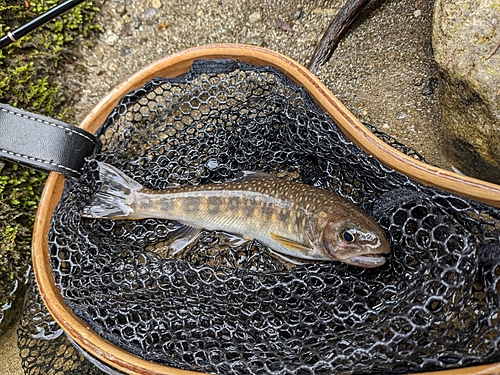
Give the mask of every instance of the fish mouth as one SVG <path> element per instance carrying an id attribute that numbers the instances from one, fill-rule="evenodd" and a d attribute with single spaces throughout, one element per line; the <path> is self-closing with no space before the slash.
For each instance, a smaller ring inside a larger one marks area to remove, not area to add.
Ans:
<path id="1" fill-rule="evenodd" d="M 361 255 L 358 255 L 348 259 L 344 259 L 343 262 L 352 265 L 360 267 L 369 268 L 373 268 L 381 266 L 386 263 L 386 259 L 383 255 L 379 254 L 365 254 Z"/>

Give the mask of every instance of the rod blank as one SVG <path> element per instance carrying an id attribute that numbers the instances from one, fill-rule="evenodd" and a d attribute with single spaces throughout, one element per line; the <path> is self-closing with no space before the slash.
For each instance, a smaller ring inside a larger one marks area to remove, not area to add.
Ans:
<path id="1" fill-rule="evenodd" d="M 14 42 L 15 42 L 33 30 L 39 27 L 45 23 L 51 20 L 65 12 L 70 9 L 83 2 L 85 0 L 67 0 L 62 3 L 55 6 L 31 21 L 13 31 L 9 31 L 6 35 L 0 38 L 0 49 L 5 47 Z"/>

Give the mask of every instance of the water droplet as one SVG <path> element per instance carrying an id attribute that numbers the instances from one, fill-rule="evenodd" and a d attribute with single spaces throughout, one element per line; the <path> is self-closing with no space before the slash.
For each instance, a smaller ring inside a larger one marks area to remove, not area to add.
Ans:
<path id="1" fill-rule="evenodd" d="M 403 112 L 400 112 L 396 117 L 396 119 L 401 120 L 407 117 L 408 116 L 407 113 Z"/>
<path id="2" fill-rule="evenodd" d="M 212 170 L 214 170 L 219 166 L 219 162 L 214 158 L 210 158 L 207 163 L 207 167 Z"/>

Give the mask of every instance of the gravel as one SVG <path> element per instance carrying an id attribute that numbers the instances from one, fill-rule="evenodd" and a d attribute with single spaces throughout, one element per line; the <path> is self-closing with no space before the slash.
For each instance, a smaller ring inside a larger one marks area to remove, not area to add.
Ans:
<path id="1" fill-rule="evenodd" d="M 258 45 L 280 52 L 307 66 L 318 40 L 344 1 L 265 0 L 229 1 L 169 1 L 165 0 L 133 1 L 107 0 L 99 19 L 106 30 L 95 43 L 84 51 L 84 58 L 80 63 L 84 72 L 85 86 L 75 95 L 76 123 L 80 121 L 109 90 L 139 69 L 164 56 L 190 47 L 213 43 L 244 43 Z M 374 0 L 363 15 L 350 30 L 329 62 L 317 72 L 318 76 L 349 109 L 362 120 L 368 121 L 424 155 L 429 162 L 445 168 L 450 168 L 441 150 L 440 111 L 437 88 L 428 82 L 437 82 L 438 76 L 431 48 L 432 1 Z"/>

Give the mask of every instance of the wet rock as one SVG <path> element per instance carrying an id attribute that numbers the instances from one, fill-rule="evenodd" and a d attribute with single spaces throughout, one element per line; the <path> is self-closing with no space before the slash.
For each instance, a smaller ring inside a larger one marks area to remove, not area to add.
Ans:
<path id="1" fill-rule="evenodd" d="M 333 16 L 336 14 L 336 10 L 335 9 L 327 8 L 315 8 L 312 10 L 312 14 L 317 15 L 326 15 Z"/>
<path id="2" fill-rule="evenodd" d="M 106 43 L 111 46 L 113 46 L 118 42 L 119 38 L 119 36 L 110 30 L 109 29 L 106 33 Z"/>
<path id="3" fill-rule="evenodd" d="M 500 51 L 488 58 L 492 50 L 500 40 L 500 7 L 497 2 L 490 0 L 437 0 L 434 8 L 433 45 L 435 56 L 442 78 L 439 90 L 442 109 L 442 123 L 445 150 L 453 165 L 465 174 L 500 184 Z"/>
<path id="4" fill-rule="evenodd" d="M 124 46 L 121 51 L 120 54 L 120 56 L 125 56 L 129 55 L 132 51 L 130 47 L 126 46 Z"/>
<path id="5" fill-rule="evenodd" d="M 438 87 L 438 80 L 435 78 L 430 78 L 426 83 L 424 88 L 422 89 L 421 94 L 424 96 L 428 96 L 433 95 L 434 91 L 435 88 Z"/>
<path id="6" fill-rule="evenodd" d="M 124 4 L 117 4 L 115 10 L 117 14 L 121 16 L 125 14 L 126 12 L 126 8 Z"/>
<path id="7" fill-rule="evenodd" d="M 259 36 L 247 36 L 244 40 L 244 44 L 246 44 L 258 46 L 264 46 L 264 39 Z"/>
<path id="8" fill-rule="evenodd" d="M 140 20 L 144 23 L 150 25 L 155 23 L 158 15 L 158 10 L 155 8 L 147 8 L 140 16 Z"/>
<path id="9" fill-rule="evenodd" d="M 158 9 L 162 7 L 162 4 L 161 0 L 152 0 L 152 3 L 151 4 L 153 8 Z"/>
<path id="10" fill-rule="evenodd" d="M 251 23 L 255 23 L 261 20 L 261 16 L 260 12 L 254 12 L 250 14 L 248 20 Z"/>
<path id="11" fill-rule="evenodd" d="M 140 18 L 138 17 L 133 17 L 132 20 L 132 24 L 135 29 L 138 29 L 142 24 L 142 22 Z"/>

